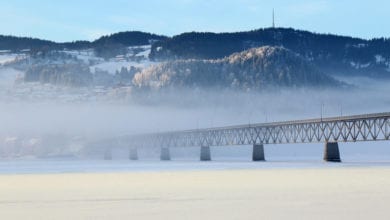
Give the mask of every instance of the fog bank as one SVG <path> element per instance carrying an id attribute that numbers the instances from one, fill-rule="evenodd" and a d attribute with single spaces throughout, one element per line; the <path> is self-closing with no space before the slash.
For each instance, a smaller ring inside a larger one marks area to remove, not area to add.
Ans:
<path id="1" fill-rule="evenodd" d="M 0 146 L 3 157 L 16 156 L 31 154 L 38 145 L 42 154 L 48 154 L 57 146 L 62 146 L 52 154 L 76 154 L 88 142 L 123 135 L 199 128 L 216 127 L 230 125 L 268 122 L 348 115 L 373 113 L 390 111 L 390 89 L 388 81 L 382 81 L 365 78 L 345 78 L 339 79 L 356 86 L 355 88 L 341 89 L 287 89 L 256 92 L 251 92 L 224 90 L 174 90 L 164 93 L 151 93 L 141 96 L 123 99 L 113 99 L 102 101 L 73 102 L 63 101 L 61 97 L 52 97 L 48 99 L 11 100 L 6 97 L 12 96 L 15 78 L 20 74 L 16 71 L 7 71 L 3 69 L 0 74 L 2 81 L 0 103 Z"/>

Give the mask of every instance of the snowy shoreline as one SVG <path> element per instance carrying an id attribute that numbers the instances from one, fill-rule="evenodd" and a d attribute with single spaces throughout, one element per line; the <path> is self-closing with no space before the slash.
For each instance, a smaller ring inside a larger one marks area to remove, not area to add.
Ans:
<path id="1" fill-rule="evenodd" d="M 241 158 L 235 159 L 229 159 L 220 159 L 216 161 L 202 162 L 192 159 L 187 160 L 163 161 L 150 160 L 134 161 L 119 160 L 115 161 L 91 160 L 43 160 L 39 159 L 23 160 L 4 160 L 0 161 L 0 175 L 20 175 L 29 174 L 33 175 L 56 174 L 74 174 L 93 173 L 97 174 L 112 173 L 124 174 L 129 173 L 146 173 L 187 172 L 220 171 L 228 171 L 251 170 L 255 171 L 270 170 L 305 170 L 316 169 L 320 170 L 333 169 L 357 169 L 361 168 L 374 169 L 390 169 L 390 161 L 384 160 L 357 160 L 340 163 L 327 163 L 320 160 L 304 159 L 297 162 L 287 158 L 280 158 L 275 160 L 264 162 L 253 162 Z"/>

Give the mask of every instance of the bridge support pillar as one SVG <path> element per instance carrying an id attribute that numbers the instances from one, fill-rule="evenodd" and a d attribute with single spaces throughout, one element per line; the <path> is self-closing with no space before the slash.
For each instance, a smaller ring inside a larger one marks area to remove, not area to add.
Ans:
<path id="1" fill-rule="evenodd" d="M 254 144 L 253 147 L 252 160 L 255 161 L 265 161 L 264 149 L 264 145 L 262 144 Z"/>
<path id="2" fill-rule="evenodd" d="M 138 160 L 138 152 L 136 147 L 130 147 L 129 150 L 129 160 Z"/>
<path id="3" fill-rule="evenodd" d="M 324 156 L 324 160 L 328 162 L 341 162 L 340 156 L 339 147 L 337 142 L 326 142 L 325 145 Z"/>
<path id="4" fill-rule="evenodd" d="M 106 148 L 108 149 L 105 149 L 104 154 L 104 160 L 112 160 L 112 152 L 110 148 Z"/>
<path id="5" fill-rule="evenodd" d="M 163 147 L 161 149 L 160 160 L 164 161 L 168 161 L 171 160 L 170 153 L 170 152 L 169 148 Z"/>
<path id="6" fill-rule="evenodd" d="M 200 156 L 200 160 L 203 161 L 211 161 L 211 151 L 209 146 L 201 146 Z"/>

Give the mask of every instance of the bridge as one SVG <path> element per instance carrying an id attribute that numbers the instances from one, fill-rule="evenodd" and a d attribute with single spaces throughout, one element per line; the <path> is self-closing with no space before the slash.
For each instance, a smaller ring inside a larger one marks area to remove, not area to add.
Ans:
<path id="1" fill-rule="evenodd" d="M 176 131 L 124 136 L 104 141 L 105 145 L 110 147 L 106 147 L 104 153 L 105 159 L 112 159 L 111 150 L 114 144 L 122 143 L 129 148 L 129 159 L 134 160 L 138 160 L 138 148 L 157 147 L 161 149 L 160 160 L 170 160 L 170 149 L 180 147 L 200 147 L 200 161 L 211 161 L 211 156 L 210 147 L 215 146 L 244 145 L 253 145 L 253 150 L 252 157 L 253 161 L 265 161 L 264 145 L 271 144 L 312 143 L 325 143 L 324 156 L 324 160 L 331 162 L 341 162 L 338 142 L 345 142 L 372 141 L 385 141 L 390 139 L 390 112 L 382 113 L 339 117 L 321 118 L 315 119 L 253 124 L 190 130 Z"/>

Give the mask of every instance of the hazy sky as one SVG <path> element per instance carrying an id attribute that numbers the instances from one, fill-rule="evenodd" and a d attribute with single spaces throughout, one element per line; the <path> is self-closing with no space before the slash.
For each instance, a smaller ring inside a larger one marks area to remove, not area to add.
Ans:
<path id="1" fill-rule="evenodd" d="M 390 19 L 390 2 L 383 0 L 357 1 L 349 0 L 272 0 L 267 1 L 255 0 L 133 0 L 0 0 L 0 34 L 37 37 L 57 41 L 84 40 L 93 40 L 102 35 L 127 30 L 138 30 L 168 35 L 173 35 L 190 31 L 212 31 L 217 32 L 250 30 L 270 26 L 272 22 L 272 7 L 276 10 L 276 26 L 291 27 L 324 33 L 332 33 L 366 38 L 379 37 L 390 37 L 389 23 Z"/>

